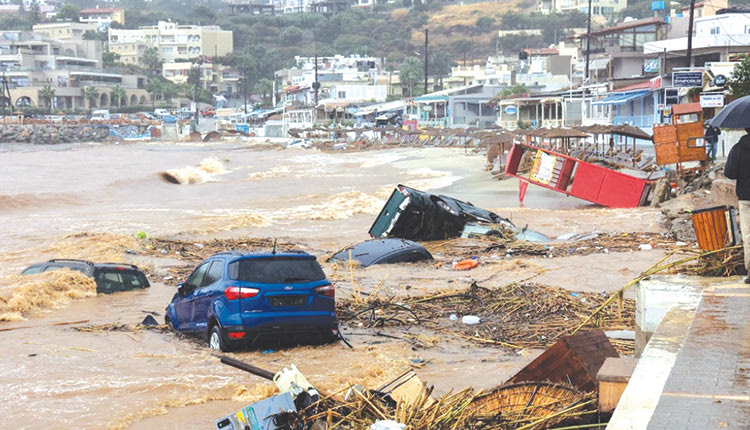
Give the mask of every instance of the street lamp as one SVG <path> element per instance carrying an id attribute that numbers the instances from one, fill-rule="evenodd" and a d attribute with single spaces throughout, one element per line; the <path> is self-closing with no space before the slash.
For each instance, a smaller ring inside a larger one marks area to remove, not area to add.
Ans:
<path id="1" fill-rule="evenodd" d="M 195 124 L 197 129 L 199 122 L 199 117 L 198 92 L 198 88 L 201 82 L 201 67 L 204 60 L 200 59 L 194 64 L 194 76 L 193 83 L 194 85 L 193 102 L 195 106 L 194 117 Z"/>

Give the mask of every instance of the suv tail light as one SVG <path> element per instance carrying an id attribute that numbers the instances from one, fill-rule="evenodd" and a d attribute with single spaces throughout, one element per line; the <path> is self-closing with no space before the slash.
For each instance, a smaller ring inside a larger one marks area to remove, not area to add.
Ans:
<path id="1" fill-rule="evenodd" d="M 256 297 L 259 293 L 259 289 L 246 287 L 227 287 L 224 291 L 225 297 L 229 300 L 234 300 L 250 298 Z"/>
<path id="2" fill-rule="evenodd" d="M 326 297 L 335 298 L 335 288 L 332 284 L 328 284 L 326 285 L 320 286 L 315 288 L 315 291 L 322 296 Z"/>

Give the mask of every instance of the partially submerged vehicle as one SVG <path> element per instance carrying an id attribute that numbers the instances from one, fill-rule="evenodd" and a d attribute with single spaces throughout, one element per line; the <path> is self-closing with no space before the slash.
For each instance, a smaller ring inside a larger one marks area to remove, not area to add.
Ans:
<path id="1" fill-rule="evenodd" d="M 145 275 L 137 266 L 123 263 L 95 263 L 86 260 L 70 259 L 53 259 L 46 262 L 32 264 L 23 270 L 21 275 L 27 275 L 56 270 L 67 269 L 78 271 L 94 279 L 97 286 L 97 293 L 112 293 L 122 291 L 127 291 L 146 288 L 150 287 L 149 281 Z"/>
<path id="2" fill-rule="evenodd" d="M 326 277 L 315 256 L 302 252 L 258 252 L 246 253 L 231 251 L 214 254 L 200 264 L 179 288 L 166 309 L 165 322 L 176 330 L 185 333 L 193 333 L 205 337 L 211 349 L 229 351 L 240 345 L 251 345 L 263 342 L 300 341 L 332 341 L 338 338 L 338 324 L 335 311 L 335 288 Z"/>
<path id="3" fill-rule="evenodd" d="M 421 245 L 410 240 L 397 238 L 381 238 L 366 241 L 347 247 L 330 257 L 328 261 L 348 261 L 351 259 L 357 261 L 361 267 L 366 267 L 378 264 L 389 264 L 429 260 L 433 260 L 432 255 Z"/>
<path id="4" fill-rule="evenodd" d="M 469 203 L 444 195 L 435 195 L 399 184 L 393 192 L 370 228 L 369 233 L 374 238 L 393 237 L 412 240 L 439 240 L 467 235 L 471 233 L 501 236 L 511 235 L 517 239 L 539 242 L 547 242 L 551 240 L 540 233 L 517 227 L 509 220 L 487 210 L 479 208 Z"/>

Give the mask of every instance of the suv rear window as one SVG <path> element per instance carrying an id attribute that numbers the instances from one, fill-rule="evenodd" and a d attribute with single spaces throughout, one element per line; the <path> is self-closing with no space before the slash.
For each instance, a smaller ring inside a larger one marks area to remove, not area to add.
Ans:
<path id="1" fill-rule="evenodd" d="M 120 270 L 115 269 L 113 270 L 102 270 L 97 273 L 96 280 L 98 291 L 106 293 L 120 291 L 129 291 L 129 290 L 145 288 L 149 286 L 148 282 L 144 275 L 136 271 Z"/>
<path id="2" fill-rule="evenodd" d="M 239 281 L 269 284 L 296 283 L 302 283 L 318 281 L 325 279 L 325 275 L 319 264 L 314 259 L 307 259 L 278 257 L 276 258 L 258 258 L 244 259 L 230 263 L 228 273 L 230 278 Z"/>

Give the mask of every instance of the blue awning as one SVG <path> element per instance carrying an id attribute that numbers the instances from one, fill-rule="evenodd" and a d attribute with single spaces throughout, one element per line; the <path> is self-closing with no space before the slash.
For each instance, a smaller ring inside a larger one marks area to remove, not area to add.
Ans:
<path id="1" fill-rule="evenodd" d="M 612 93 L 607 96 L 603 99 L 592 102 L 592 106 L 599 105 L 612 105 L 625 103 L 631 100 L 643 97 L 649 94 L 651 94 L 651 90 L 641 90 L 637 91 L 621 93 Z"/>

